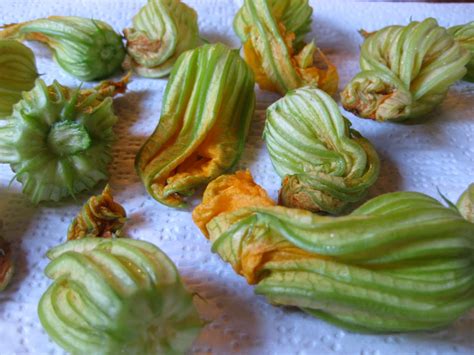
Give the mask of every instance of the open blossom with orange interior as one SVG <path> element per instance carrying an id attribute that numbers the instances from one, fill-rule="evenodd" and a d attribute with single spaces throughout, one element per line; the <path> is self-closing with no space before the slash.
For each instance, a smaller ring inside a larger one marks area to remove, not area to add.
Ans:
<path id="1" fill-rule="evenodd" d="M 311 23 L 312 9 L 306 0 L 291 1 L 287 0 L 246 0 L 234 19 L 234 30 L 242 41 L 245 59 L 254 72 L 257 82 L 262 89 L 277 92 L 283 95 L 290 90 L 307 85 L 316 86 L 332 95 L 336 92 L 338 85 L 338 74 L 336 68 L 316 45 L 313 41 L 306 43 L 303 37 L 309 32 Z"/>

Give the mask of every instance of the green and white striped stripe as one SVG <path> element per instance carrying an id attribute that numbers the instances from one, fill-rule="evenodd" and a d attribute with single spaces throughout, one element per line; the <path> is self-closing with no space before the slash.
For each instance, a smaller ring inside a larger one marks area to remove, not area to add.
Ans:
<path id="1" fill-rule="evenodd" d="M 472 55 L 453 39 L 451 35 L 431 17 L 421 22 L 412 22 L 406 26 L 390 26 L 373 33 L 368 34 L 361 48 L 360 65 L 362 71 L 356 75 L 341 94 L 343 106 L 361 117 L 374 119 L 378 121 L 401 120 L 426 115 L 442 102 L 450 86 L 466 74 L 466 66 Z"/>
<path id="2" fill-rule="evenodd" d="M 80 240 L 70 241 L 48 251 L 48 257 L 52 260 L 45 270 L 46 275 L 54 281 L 42 297 L 38 307 L 38 311 L 41 323 L 50 336 L 60 345 L 68 351 L 75 354 L 89 352 L 100 354 L 125 353 L 132 354 L 184 353 L 190 346 L 202 326 L 201 322 L 192 302 L 192 297 L 183 286 L 176 268 L 170 259 L 159 249 L 148 242 L 125 239 L 84 238 Z"/>
<path id="3" fill-rule="evenodd" d="M 173 69 L 163 97 L 161 117 L 158 127 L 142 147 L 136 157 L 136 169 L 149 193 L 158 201 L 169 206 L 178 207 L 184 206 L 184 197 L 193 193 L 194 189 L 211 181 L 236 164 L 242 152 L 255 105 L 254 79 L 251 71 L 235 50 L 231 50 L 222 44 L 202 46 L 182 54 Z M 199 159 L 192 169 L 185 164 L 193 159 Z"/>
<path id="4" fill-rule="evenodd" d="M 118 71 L 121 67 L 125 52 L 121 36 L 114 31 L 111 26 L 100 20 L 69 16 L 52 16 L 50 17 L 7 26 L 0 33 L 0 38 L 23 40 L 37 40 L 46 44 L 54 51 L 54 59 L 68 73 L 84 81 L 91 81 L 106 78 Z"/>
<path id="5" fill-rule="evenodd" d="M 257 283 L 255 291 L 265 296 L 274 304 L 296 306 L 319 318 L 356 331 L 383 332 L 424 330 L 447 325 L 474 306 L 474 224 L 467 222 L 455 209 L 445 207 L 434 199 L 420 193 L 398 192 L 375 197 L 348 216 L 338 218 L 318 216 L 306 211 L 281 207 L 247 208 L 217 216 L 207 225 L 214 251 L 237 270 L 245 270 L 245 256 L 261 254 L 261 263 L 251 276 Z M 292 248 L 307 252 L 307 254 L 292 252 Z"/>
<path id="6" fill-rule="evenodd" d="M 367 190 L 377 179 L 379 170 L 379 159 L 372 145 L 356 131 L 350 128 L 350 122 L 341 115 L 337 105 L 331 97 L 321 90 L 310 87 L 304 87 L 290 92 L 267 109 L 267 118 L 265 126 L 264 137 L 273 165 L 280 176 L 285 179 L 280 196 L 283 203 L 289 207 L 299 207 L 317 211 L 321 210 L 332 213 L 338 213 L 350 203 L 360 200 L 365 194 Z M 294 206 L 293 199 L 306 201 L 304 206 Z"/>

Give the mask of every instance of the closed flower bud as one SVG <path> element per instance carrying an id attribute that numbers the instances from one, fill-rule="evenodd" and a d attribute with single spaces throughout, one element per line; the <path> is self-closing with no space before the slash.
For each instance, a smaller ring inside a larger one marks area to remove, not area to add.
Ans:
<path id="1" fill-rule="evenodd" d="M 24 40 L 34 40 L 42 42 L 49 46 L 53 51 L 56 62 L 67 72 L 80 80 L 89 81 L 106 78 L 118 71 L 121 67 L 125 54 L 121 36 L 114 31 L 108 24 L 102 21 L 77 17 L 52 16 L 47 18 L 34 20 L 22 23 L 4 26 L 4 31 L 0 32 L 0 38 L 6 38 Z"/>
<path id="2" fill-rule="evenodd" d="M 168 75 L 177 59 L 184 51 L 195 48 L 202 43 L 199 34 L 196 12 L 179 0 L 149 0 L 133 19 L 133 27 L 123 31 L 127 40 L 127 52 L 130 57 L 130 65 L 136 73 L 142 76 L 157 78 Z"/>
<path id="3" fill-rule="evenodd" d="M 192 296 L 183 285 L 175 265 L 160 249 L 148 242 L 123 238 L 117 239 L 86 238 L 67 242 L 50 250 L 47 255 L 51 260 L 44 272 L 53 282 L 42 296 L 38 306 L 39 319 L 49 336 L 67 351 L 74 354 L 184 354 L 190 348 L 202 325 L 192 301 Z"/>
<path id="4" fill-rule="evenodd" d="M 304 87 L 290 92 L 267 109 L 267 117 L 265 125 L 264 138 L 274 167 L 283 180 L 280 192 L 280 202 L 283 206 L 305 209 L 315 212 L 321 211 L 336 214 L 340 213 L 351 203 L 357 202 L 364 197 L 368 189 L 378 178 L 380 162 L 377 154 L 371 143 L 350 127 L 350 122 L 342 116 L 336 103 L 330 96 L 319 89 Z"/>
<path id="5" fill-rule="evenodd" d="M 0 119 L 11 114 L 13 105 L 21 99 L 23 91 L 28 91 L 32 89 L 38 76 L 33 52 L 27 47 L 15 40 L 0 40 Z"/>
<path id="6" fill-rule="evenodd" d="M 379 121 L 400 121 L 425 115 L 430 112 L 443 101 L 450 86 L 466 74 L 466 65 L 469 61 L 471 56 L 467 49 L 463 48 L 445 29 L 437 24 L 436 20 L 430 18 L 420 22 L 412 22 L 406 26 L 389 26 L 372 33 L 365 33 L 366 38 L 361 48 L 360 63 L 361 71 L 350 81 L 341 94 L 341 100 L 345 109 L 363 118 L 367 118 Z"/>

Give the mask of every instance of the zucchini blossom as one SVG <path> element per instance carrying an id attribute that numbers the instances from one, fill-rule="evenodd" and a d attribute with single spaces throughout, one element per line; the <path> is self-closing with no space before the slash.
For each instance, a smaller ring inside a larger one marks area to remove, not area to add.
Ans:
<path id="1" fill-rule="evenodd" d="M 471 59 L 466 66 L 467 72 L 463 79 L 467 81 L 474 82 L 474 21 L 461 25 L 455 26 L 448 28 L 448 33 L 452 35 L 458 43 L 466 49 L 471 53 Z"/>
<path id="2" fill-rule="evenodd" d="M 327 94 L 319 89 L 305 87 L 291 91 L 268 108 L 264 134 L 264 138 L 274 167 L 283 180 L 280 192 L 280 203 L 285 206 L 305 209 L 315 212 L 322 211 L 336 214 L 342 211 L 349 203 L 356 202 L 364 197 L 368 189 L 377 179 L 379 172 L 379 158 L 371 143 L 350 127 L 350 122 L 342 116 L 335 101 Z"/>
<path id="3" fill-rule="evenodd" d="M 242 41 L 245 59 L 255 73 L 256 80 L 261 89 L 277 92 L 283 95 L 288 91 L 307 85 L 317 86 L 332 95 L 336 92 L 338 85 L 338 76 L 336 68 L 316 46 L 314 42 L 304 43 L 304 37 L 310 31 L 312 11 L 307 0 L 244 0 L 244 5 L 238 12 L 234 20 L 234 30 Z"/>
<path id="4" fill-rule="evenodd" d="M 206 234 L 212 243 L 212 250 L 228 263 L 251 284 L 256 284 L 255 292 L 265 296 L 272 304 L 298 307 L 309 314 L 353 331 L 368 332 L 401 332 L 432 329 L 448 325 L 474 306 L 474 225 L 463 218 L 456 210 L 445 207 L 436 200 L 424 194 L 412 192 L 398 192 L 381 195 L 367 202 L 349 215 L 342 217 L 319 216 L 308 211 L 277 206 L 265 206 L 257 204 L 234 210 L 217 211 L 206 225 Z M 227 190 L 215 190 L 213 181 L 208 187 L 223 201 Z M 207 210 L 206 202 L 198 208 Z"/>
<path id="5" fill-rule="evenodd" d="M 39 77 L 36 67 L 34 54 L 30 49 L 17 41 L 13 40 L 0 40 L 0 119 L 11 114 L 13 105 L 21 99 L 23 91 L 30 91 L 34 86 L 35 80 Z"/>
<path id="6" fill-rule="evenodd" d="M 125 91 L 127 78 L 120 82 L 104 82 L 92 89 L 71 89 L 55 82 L 48 87 L 42 79 L 37 80 L 35 86 L 31 91 L 23 93 L 23 99 L 16 104 L 11 116 L 0 122 L 0 162 L 10 164 L 16 178 L 23 186 L 23 192 L 35 203 L 45 200 L 57 201 L 67 196 L 92 188 L 101 180 L 108 179 L 107 166 L 111 159 L 110 149 L 114 138 L 113 127 L 117 120 L 112 108 L 112 96 Z"/>
<path id="7" fill-rule="evenodd" d="M 361 48 L 360 65 L 362 71 L 353 78 L 341 93 L 341 100 L 344 108 L 363 118 L 367 118 L 379 121 L 402 120 L 423 116 L 430 112 L 443 101 L 450 86 L 466 74 L 466 65 L 471 57 L 469 51 L 456 42 L 450 34 L 431 17 L 421 22 L 412 22 L 406 26 L 389 26 L 375 32 L 366 34 L 366 38 Z"/>
<path id="8" fill-rule="evenodd" d="M 194 209 L 192 216 L 195 223 L 201 230 L 205 234 L 207 234 L 206 226 L 209 221 L 213 219 L 216 215 L 246 207 L 259 206 L 274 206 L 275 202 L 269 197 L 265 190 L 255 183 L 249 171 L 238 171 L 232 175 L 222 175 L 209 184 L 204 193 L 202 203 Z"/>
<path id="9" fill-rule="evenodd" d="M 110 76 L 120 69 L 125 56 L 125 51 L 122 41 L 122 37 L 113 30 L 111 26 L 99 20 L 74 17 L 51 16 L 51 17 L 15 24 L 4 26 L 4 30 L 0 34 L 0 38 L 22 40 L 30 40 L 43 42 L 53 50 L 56 62 L 67 72 L 80 80 L 87 81 L 102 79 Z"/>
<path id="10" fill-rule="evenodd" d="M 198 47 L 202 42 L 199 33 L 196 12 L 179 0 L 149 0 L 133 19 L 133 27 L 123 31 L 127 40 L 127 52 L 130 57 L 129 64 L 135 72 L 142 76 L 157 78 L 168 75 L 181 52 Z"/>
<path id="11" fill-rule="evenodd" d="M 192 301 L 192 296 L 183 285 L 175 265 L 160 249 L 148 242 L 123 238 L 117 239 L 86 238 L 67 242 L 50 250 L 47 254 L 51 261 L 44 271 L 53 282 L 42 296 L 38 306 L 39 317 L 42 325 L 51 338 L 68 352 L 75 354 L 183 354 L 190 348 L 202 325 Z"/>
<path id="12" fill-rule="evenodd" d="M 161 203 L 174 207 L 181 207 L 185 206 L 184 197 L 192 195 L 197 187 L 204 185 L 235 165 L 242 152 L 255 105 L 254 79 L 251 71 L 235 50 L 231 50 L 222 44 L 214 44 L 187 51 L 180 56 L 172 71 L 163 97 L 161 116 L 158 126 L 142 147 L 137 155 L 135 163 L 137 172 L 151 196 Z"/>
<path id="13" fill-rule="evenodd" d="M 67 237 L 68 240 L 90 237 L 110 238 L 119 236 L 120 232 L 126 221 L 126 213 L 124 209 L 119 203 L 115 202 L 111 193 L 109 185 L 107 185 L 101 194 L 90 198 L 83 207 L 81 211 L 72 222 L 69 227 Z"/>

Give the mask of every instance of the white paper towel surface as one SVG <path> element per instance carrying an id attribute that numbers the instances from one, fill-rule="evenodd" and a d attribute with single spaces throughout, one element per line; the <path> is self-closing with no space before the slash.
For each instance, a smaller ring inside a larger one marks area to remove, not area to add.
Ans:
<path id="1" fill-rule="evenodd" d="M 343 330 L 295 310 L 271 306 L 261 297 L 253 295 L 253 289 L 226 264 L 210 251 L 210 244 L 192 223 L 190 210 L 174 210 L 161 205 L 148 196 L 134 171 L 133 163 L 136 152 L 158 123 L 162 95 L 167 81 L 134 77 L 127 93 L 115 100 L 115 108 L 120 120 L 116 126 L 117 140 L 113 148 L 114 161 L 110 166 L 110 183 L 117 200 L 125 206 L 130 218 L 127 229 L 128 236 L 153 242 L 165 251 L 176 263 L 187 286 L 202 297 L 196 301 L 200 312 L 209 322 L 194 345 L 191 353 L 200 354 L 379 354 L 467 354 L 474 349 L 474 312 L 464 316 L 448 328 L 438 331 L 404 335 L 360 335 Z M 474 84 L 459 83 L 452 87 L 445 102 L 421 124 L 381 124 L 346 115 L 358 130 L 374 144 L 382 160 L 381 174 L 369 196 L 400 190 L 419 191 L 438 197 L 437 188 L 453 201 L 474 178 Z M 38 300 L 50 282 L 42 273 L 48 261 L 44 255 L 47 250 L 65 240 L 68 225 L 90 194 L 100 192 L 103 185 L 88 193 L 81 194 L 77 201 L 69 200 L 57 204 L 44 203 L 34 207 L 22 194 L 18 182 L 8 186 L 13 175 L 7 165 L 0 165 L 0 218 L 4 223 L 2 235 L 12 243 L 16 256 L 17 271 L 9 288 L 0 295 L 0 354 L 45 354 L 64 353 L 61 349 L 49 340 L 39 322 L 36 311 Z M 343 1 L 311 1 L 314 10 L 312 35 L 340 70 L 340 89 L 358 72 L 358 53 L 361 39 L 357 32 L 361 28 L 370 31 L 392 24 L 407 24 L 410 19 L 419 20 L 433 16 L 445 27 L 474 20 L 474 5 L 367 3 Z M 72 15 L 97 18 L 106 21 L 119 31 L 131 24 L 131 18 L 146 0 L 0 0 L 0 23 L 18 22 L 51 15 Z M 261 137 L 266 107 L 279 96 L 257 91 L 258 99 L 257 110 L 239 168 L 249 168 L 257 181 L 275 197 L 281 181 L 273 169 Z M 241 46 L 232 29 L 232 19 L 242 1 L 184 0 L 198 11 L 201 34 L 211 42 L 220 41 L 235 47 Z M 48 84 L 55 78 L 67 86 L 80 84 L 52 62 L 50 51 L 40 44 L 28 43 L 35 51 L 39 70 Z"/>

